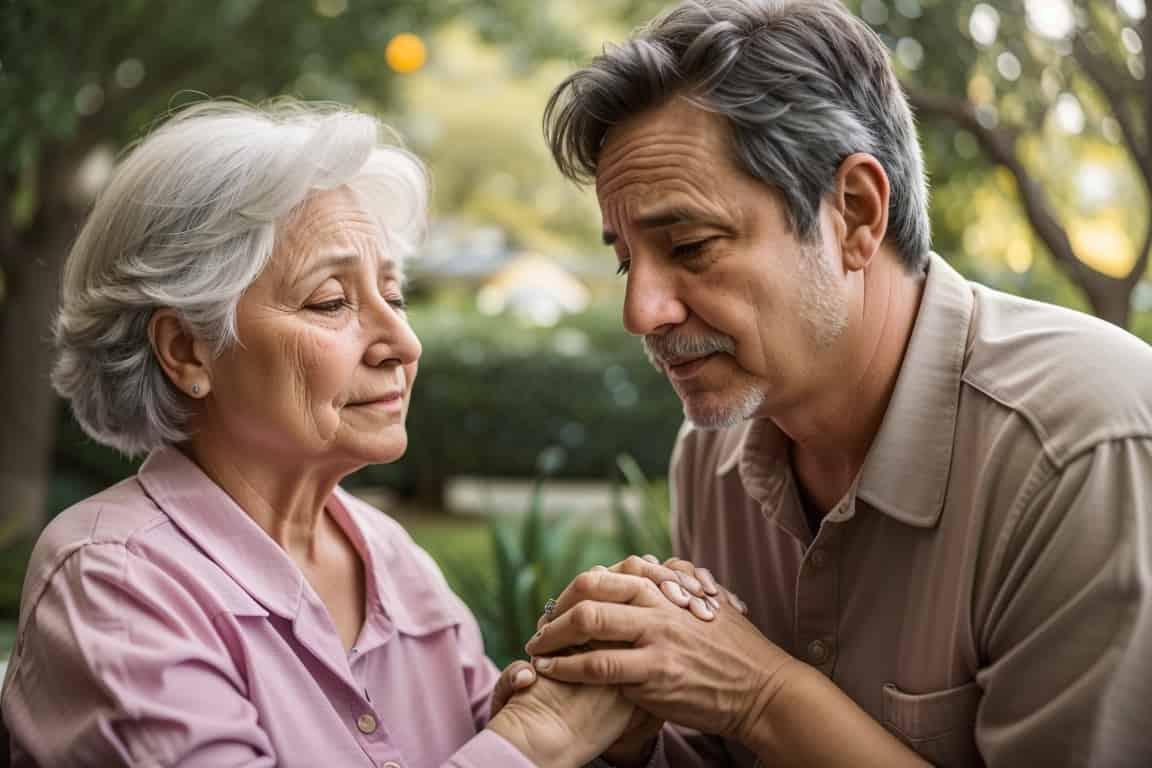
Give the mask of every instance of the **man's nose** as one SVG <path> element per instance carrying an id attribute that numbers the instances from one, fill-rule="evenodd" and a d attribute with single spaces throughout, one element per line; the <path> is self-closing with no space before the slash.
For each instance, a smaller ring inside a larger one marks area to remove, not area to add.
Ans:
<path id="1" fill-rule="evenodd" d="M 688 310 L 680 297 L 676 277 L 668 270 L 652 264 L 640 264 L 634 259 L 627 280 L 623 314 L 624 327 L 631 333 L 640 336 L 663 332 L 687 320 Z"/>

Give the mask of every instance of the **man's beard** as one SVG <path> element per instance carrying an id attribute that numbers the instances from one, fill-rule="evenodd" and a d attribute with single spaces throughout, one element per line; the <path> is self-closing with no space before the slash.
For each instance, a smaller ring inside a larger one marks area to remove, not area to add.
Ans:
<path id="1" fill-rule="evenodd" d="M 648 335 L 643 338 L 643 346 L 649 362 L 659 371 L 666 372 L 665 360 L 690 359 L 719 353 L 735 355 L 735 340 L 723 334 L 699 336 L 669 333 Z M 738 402 L 730 406 L 714 408 L 701 412 L 697 409 L 692 410 L 684 403 L 685 417 L 696 427 L 702 429 L 719 429 L 729 427 L 753 416 L 764 402 L 765 394 L 758 388 L 748 386 L 737 396 Z"/>
<path id="2" fill-rule="evenodd" d="M 843 334 L 848 322 L 847 300 L 837 291 L 832 270 L 825 262 L 819 243 L 802 246 L 799 315 L 809 333 L 809 339 L 817 349 L 827 347 Z M 689 335 L 671 332 L 663 334 L 648 334 L 643 339 L 643 347 L 649 362 L 659 371 L 666 372 L 665 360 L 690 359 L 718 353 L 735 356 L 736 346 L 734 338 L 723 334 Z M 730 403 L 714 406 L 703 412 L 698 408 L 691 411 L 684 402 L 685 417 L 696 427 L 702 429 L 720 429 L 733 426 L 756 415 L 767 399 L 768 392 L 750 380 L 726 398 Z"/>

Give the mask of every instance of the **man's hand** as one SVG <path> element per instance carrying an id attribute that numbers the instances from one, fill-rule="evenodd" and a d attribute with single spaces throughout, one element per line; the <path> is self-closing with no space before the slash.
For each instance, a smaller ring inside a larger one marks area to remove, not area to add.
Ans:
<path id="1" fill-rule="evenodd" d="M 712 609 L 715 621 L 702 621 L 672 603 L 651 578 L 603 570 L 584 573 L 567 589 L 548 620 L 525 648 L 533 657 L 546 656 L 591 643 L 593 649 L 571 655 L 536 659 L 535 667 L 545 677 L 578 683 L 622 685 L 623 695 L 639 707 L 660 718 L 746 743 L 752 739 L 751 730 L 787 679 L 790 668 L 798 666 L 794 659 L 765 638 L 728 600 Z"/>

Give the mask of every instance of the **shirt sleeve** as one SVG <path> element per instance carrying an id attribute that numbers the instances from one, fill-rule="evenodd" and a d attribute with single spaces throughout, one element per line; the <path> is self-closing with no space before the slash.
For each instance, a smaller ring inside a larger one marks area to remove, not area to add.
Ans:
<path id="1" fill-rule="evenodd" d="M 40 593 L 25 625 L 4 693 L 4 715 L 13 740 L 40 765 L 97 766 L 242 766 L 253 768 L 276 765 L 276 756 L 245 693 L 245 686 L 213 625 L 179 584 L 149 562 L 134 556 L 121 544 L 89 544 L 70 555 Z"/>
<path id="2" fill-rule="evenodd" d="M 988 766 L 1091 764 L 1093 740 L 1106 700 L 1124 685 L 1118 661 L 1134 649 L 1136 616 L 1148 607 L 1149 548 L 1145 542 L 1152 506 L 1152 440 L 1121 439 L 1104 442 L 1058 468 L 1046 463 L 1035 470 L 1009 518 L 1015 522 L 1003 533 L 977 607 L 976 640 L 985 662 L 976 679 L 985 692 L 977 713 L 976 740 Z M 1134 718 L 1115 722 L 1113 738 L 1140 741 L 1149 725 Z"/>

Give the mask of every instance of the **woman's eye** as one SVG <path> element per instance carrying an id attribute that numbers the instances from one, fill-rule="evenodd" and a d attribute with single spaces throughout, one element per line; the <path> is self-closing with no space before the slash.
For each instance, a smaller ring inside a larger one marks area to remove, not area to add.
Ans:
<path id="1" fill-rule="evenodd" d="M 397 311 L 404 312 L 408 309 L 408 302 L 402 297 L 393 297 L 387 299 L 388 303 Z"/>
<path id="2" fill-rule="evenodd" d="M 332 314 L 346 308 L 349 304 L 345 298 L 341 298 L 309 305 L 306 308 L 313 311 Z"/>

